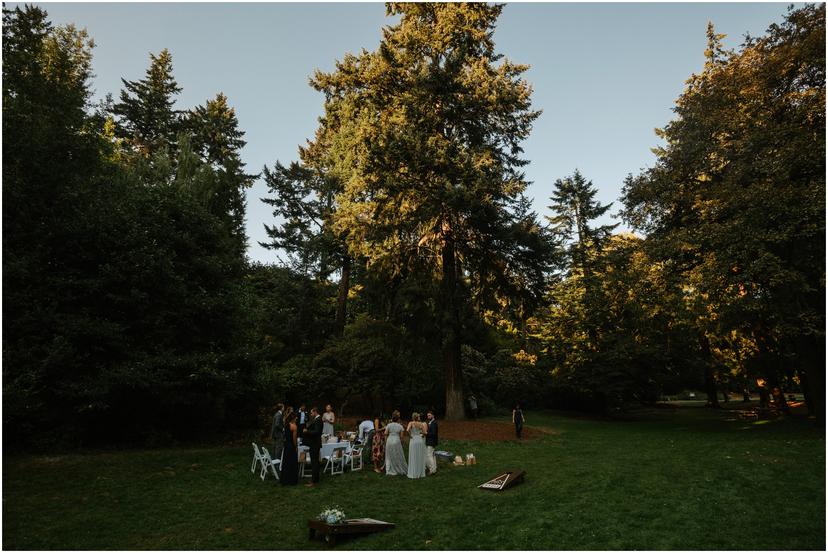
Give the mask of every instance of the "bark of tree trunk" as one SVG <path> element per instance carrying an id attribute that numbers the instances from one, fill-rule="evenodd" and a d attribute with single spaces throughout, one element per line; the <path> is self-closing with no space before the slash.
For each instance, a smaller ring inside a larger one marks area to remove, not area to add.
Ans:
<path id="1" fill-rule="evenodd" d="M 528 341 L 527 314 L 525 299 L 521 299 L 520 310 L 520 315 L 521 339 L 523 350 L 529 352 Z"/>
<path id="2" fill-rule="evenodd" d="M 817 426 L 825 428 L 825 411 L 826 407 L 825 400 L 825 342 L 824 337 L 801 337 L 797 342 L 798 371 L 809 415 L 815 417 Z"/>
<path id="3" fill-rule="evenodd" d="M 343 258 L 341 270 L 341 277 L 339 285 L 339 293 L 337 305 L 336 322 L 337 331 L 341 334 L 344 329 L 347 311 L 347 302 L 349 290 L 349 284 L 351 268 L 351 259 L 347 254 Z"/>
<path id="4" fill-rule="evenodd" d="M 442 289 L 444 317 L 442 350 L 445 373 L 446 407 L 445 420 L 460 420 L 464 418 L 464 406 L 461 359 L 461 328 L 459 310 L 457 303 L 457 282 L 456 257 L 453 239 L 449 231 L 446 236 L 442 250 Z"/>
<path id="5" fill-rule="evenodd" d="M 769 381 L 771 385 L 771 399 L 776 407 L 786 414 L 790 414 L 790 411 L 784 391 L 782 388 L 781 381 L 779 377 L 779 367 L 775 366 L 771 372 L 771 376 L 769 376 Z"/>
<path id="6" fill-rule="evenodd" d="M 707 397 L 707 406 L 713 408 L 719 407 L 718 397 L 712 363 L 712 355 L 710 349 L 710 342 L 706 335 L 702 333 L 699 339 L 703 360 L 705 364 L 705 389 Z"/>

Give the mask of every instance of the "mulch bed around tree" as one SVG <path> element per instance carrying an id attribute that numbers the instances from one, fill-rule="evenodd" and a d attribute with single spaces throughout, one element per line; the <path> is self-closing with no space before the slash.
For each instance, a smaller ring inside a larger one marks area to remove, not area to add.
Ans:
<path id="1" fill-rule="evenodd" d="M 469 420 L 459 421 L 446 421 L 438 419 L 440 439 L 457 440 L 492 441 L 516 440 L 514 424 L 509 423 Z M 522 439 L 536 439 L 545 434 L 555 434 L 554 429 L 531 427 L 524 427 L 522 433 Z M 340 420 L 349 428 L 355 428 L 360 421 L 349 417 Z M 405 425 L 409 421 L 400 421 Z"/>
<path id="2" fill-rule="evenodd" d="M 439 435 L 440 439 L 460 440 L 493 441 L 516 440 L 514 424 L 497 422 L 466 420 L 468 421 L 439 421 Z M 542 436 L 544 432 L 540 429 L 524 427 L 522 431 L 522 439 L 536 439 Z"/>

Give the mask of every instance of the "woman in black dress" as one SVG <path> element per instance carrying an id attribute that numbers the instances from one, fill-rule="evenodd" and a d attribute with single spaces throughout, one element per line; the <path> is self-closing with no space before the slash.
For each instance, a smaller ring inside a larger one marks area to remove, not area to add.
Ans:
<path id="1" fill-rule="evenodd" d="M 298 471 L 299 467 L 298 463 L 297 424 L 297 414 L 291 411 L 285 414 L 285 422 L 284 435 L 285 441 L 281 468 L 280 481 L 282 485 L 294 485 L 298 484 Z"/>

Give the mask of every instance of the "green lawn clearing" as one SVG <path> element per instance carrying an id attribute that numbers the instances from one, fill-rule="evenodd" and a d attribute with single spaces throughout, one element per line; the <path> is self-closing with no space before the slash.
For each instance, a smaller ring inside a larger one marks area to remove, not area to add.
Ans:
<path id="1" fill-rule="evenodd" d="M 3 457 L 3 549 L 229 549 L 242 550 L 324 549 L 324 541 L 309 541 L 305 522 L 329 505 L 340 505 L 349 517 L 370 517 L 397 523 L 394 531 L 341 541 L 336 549 L 648 549 L 825 550 L 825 434 L 803 418 L 743 422 L 727 412 L 690 407 L 644 411 L 634 421 L 610 422 L 550 413 L 527 412 L 528 424 L 549 430 L 538 440 L 498 442 L 443 441 L 440 447 L 458 454 L 475 453 L 478 465 L 457 468 L 441 463 L 437 475 L 420 481 L 377 475 L 369 469 L 334 477 L 326 476 L 318 488 L 283 487 L 271 479 L 265 482 L 250 473 L 252 447 L 238 446 Z M 481 490 L 476 486 L 506 467 L 522 468 L 527 473 L 525 483 L 500 494 Z"/>

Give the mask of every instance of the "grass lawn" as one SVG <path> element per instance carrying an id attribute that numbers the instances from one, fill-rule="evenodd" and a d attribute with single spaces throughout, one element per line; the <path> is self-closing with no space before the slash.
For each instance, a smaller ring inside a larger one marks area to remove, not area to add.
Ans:
<path id="1" fill-rule="evenodd" d="M 825 550 L 825 434 L 801 418 L 753 422 L 735 420 L 727 412 L 685 407 L 653 410 L 627 422 L 607 422 L 551 413 L 527 412 L 528 424 L 553 430 L 534 441 L 494 443 L 443 440 L 440 447 L 459 454 L 475 452 L 477 466 L 451 467 L 441 463 L 437 476 L 418 481 L 377 475 L 370 470 L 323 479 L 319 488 L 285 487 L 250 475 L 251 446 L 237 446 L 75 454 L 56 456 L 16 456 L 3 458 L 3 549 L 231 549 L 242 550 L 325 549 L 324 541 L 309 541 L 305 522 L 331 503 L 340 505 L 350 517 L 371 517 L 397 523 L 395 530 L 339 542 L 337 549 L 662 549 Z M 526 470 L 526 483 L 499 494 L 480 490 L 475 487 L 508 466 Z"/>

